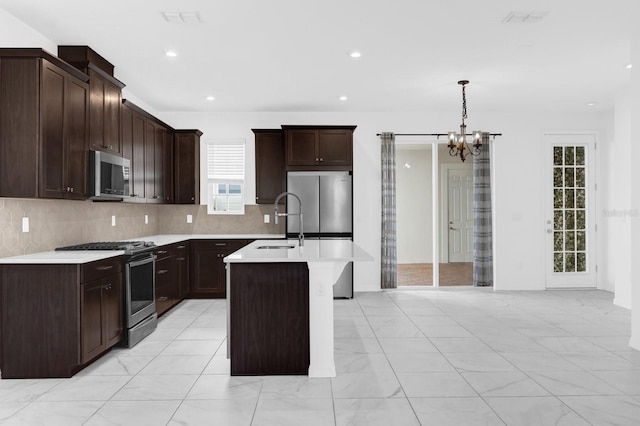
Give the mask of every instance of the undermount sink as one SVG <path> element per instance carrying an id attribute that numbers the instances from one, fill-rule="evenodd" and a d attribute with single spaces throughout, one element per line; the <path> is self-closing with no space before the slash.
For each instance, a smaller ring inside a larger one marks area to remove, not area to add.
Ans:
<path id="1" fill-rule="evenodd" d="M 262 246 L 258 246 L 257 249 L 290 249 L 295 248 L 295 245 L 266 245 Z"/>

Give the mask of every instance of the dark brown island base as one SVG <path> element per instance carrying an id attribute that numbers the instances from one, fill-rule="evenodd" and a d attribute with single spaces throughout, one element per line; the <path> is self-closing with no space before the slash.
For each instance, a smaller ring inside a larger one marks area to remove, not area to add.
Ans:
<path id="1" fill-rule="evenodd" d="M 230 265 L 230 278 L 234 288 L 230 293 L 230 333 L 231 375 L 307 375 L 309 367 L 309 271 L 306 263 L 238 263 Z"/>

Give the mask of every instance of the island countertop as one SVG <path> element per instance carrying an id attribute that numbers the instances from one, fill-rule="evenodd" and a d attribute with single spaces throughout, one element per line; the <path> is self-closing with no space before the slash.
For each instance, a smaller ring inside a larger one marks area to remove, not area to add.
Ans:
<path id="1" fill-rule="evenodd" d="M 329 239 L 324 240 L 310 239 L 304 241 L 304 245 L 300 246 L 297 238 L 287 240 L 257 240 L 229 255 L 224 258 L 224 263 L 262 263 L 285 262 L 337 262 L 370 261 L 374 258 L 355 243 L 349 240 Z"/>

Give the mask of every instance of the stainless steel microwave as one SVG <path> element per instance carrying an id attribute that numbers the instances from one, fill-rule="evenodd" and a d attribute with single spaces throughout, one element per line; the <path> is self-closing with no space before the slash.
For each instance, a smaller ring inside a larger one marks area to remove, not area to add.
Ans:
<path id="1" fill-rule="evenodd" d="M 103 200 L 120 201 L 130 196 L 130 162 L 127 158 L 120 157 L 104 152 L 90 150 L 89 155 L 89 198 L 93 200 Z"/>

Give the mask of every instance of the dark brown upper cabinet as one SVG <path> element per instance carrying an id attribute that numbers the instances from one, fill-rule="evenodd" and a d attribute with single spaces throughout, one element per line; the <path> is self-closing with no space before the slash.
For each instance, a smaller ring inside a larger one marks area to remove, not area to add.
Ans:
<path id="1" fill-rule="evenodd" d="M 126 85 L 113 77 L 113 65 L 87 46 L 58 46 L 58 54 L 60 58 L 68 62 L 89 76 L 89 141 L 91 149 L 102 151 L 106 151 L 119 156 L 123 155 L 121 133 L 121 118 L 122 90 Z"/>
<path id="2" fill-rule="evenodd" d="M 130 177 L 131 195 L 126 201 L 149 203 L 173 203 L 174 199 L 173 180 L 173 161 L 174 129 L 164 123 L 129 101 L 123 99 L 122 116 L 122 129 L 123 155 L 131 161 Z"/>
<path id="3" fill-rule="evenodd" d="M 0 51 L 0 197 L 85 199 L 87 194 L 88 106 L 89 93 L 88 76 L 42 49 L 32 48 L 7 48 Z"/>
<path id="4" fill-rule="evenodd" d="M 174 203 L 179 204 L 199 204 L 200 198 L 200 138 L 203 133 L 198 130 L 175 130 L 174 135 Z"/>
<path id="5" fill-rule="evenodd" d="M 279 129 L 251 129 L 255 135 L 255 162 L 256 184 L 256 204 L 273 204 L 277 196 L 281 193 L 285 191 L 286 185 L 285 158 L 285 149 L 283 131 Z M 283 196 L 280 203 L 284 203 L 285 199 Z"/>
<path id="6" fill-rule="evenodd" d="M 283 125 L 286 150 L 286 170 L 346 170 L 351 171 L 353 167 L 352 157 L 353 153 L 353 132 L 357 126 L 309 126 Z"/>

